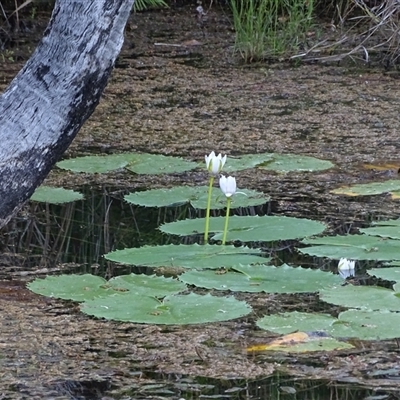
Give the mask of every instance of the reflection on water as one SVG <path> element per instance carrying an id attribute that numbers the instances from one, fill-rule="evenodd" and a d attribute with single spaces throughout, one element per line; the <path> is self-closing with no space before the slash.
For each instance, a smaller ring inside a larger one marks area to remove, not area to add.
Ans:
<path id="1" fill-rule="evenodd" d="M 181 209 L 165 209 L 157 210 L 133 206 L 123 201 L 123 192 L 110 190 L 105 188 L 100 192 L 87 188 L 80 190 L 85 195 L 85 200 L 61 205 L 55 205 L 32 202 L 25 207 L 24 211 L 11 221 L 1 232 L 1 247 L 2 259 L 0 263 L 6 266 L 13 264 L 26 268 L 36 266 L 52 268 L 59 263 L 74 263 L 83 264 L 89 267 L 107 267 L 107 262 L 102 256 L 106 253 L 117 248 L 138 247 L 145 244 L 149 245 L 162 242 L 167 239 L 156 229 L 161 223 L 176 218 Z"/>
<path id="2" fill-rule="evenodd" d="M 0 234 L 2 259 L 0 261 L 4 266 L 17 265 L 22 268 L 39 267 L 51 268 L 60 263 L 74 263 L 84 265 L 90 268 L 98 268 L 106 274 L 112 264 L 104 259 L 103 255 L 113 250 L 146 245 L 177 243 L 191 243 L 202 239 L 194 237 L 187 238 L 171 237 L 160 232 L 157 228 L 163 223 L 185 218 L 204 217 L 204 211 L 198 211 L 187 205 L 158 209 L 135 206 L 124 201 L 123 196 L 128 192 L 105 188 L 101 191 L 96 191 L 90 188 L 82 188 L 85 200 L 61 205 L 55 205 L 32 202 L 26 206 L 24 210 L 5 227 Z M 268 206 L 255 208 L 238 211 L 242 215 L 253 215 L 268 212 Z M 215 211 L 211 214 L 215 216 L 222 215 L 221 211 Z"/>
<path id="3" fill-rule="evenodd" d="M 380 399 L 389 398 L 387 393 L 381 397 L 381 392 L 352 385 L 319 379 L 304 379 L 287 376 L 277 373 L 271 376 L 256 380 L 234 379 L 219 379 L 200 377 L 195 378 L 172 375 L 166 375 L 150 372 L 141 372 L 144 378 L 152 377 L 157 380 L 157 384 L 139 385 L 124 393 L 131 398 L 139 399 L 156 398 L 151 396 L 158 395 L 156 399 L 167 399 L 176 398 L 189 400 L 200 399 L 276 400 L 343 400 Z"/>
<path id="4" fill-rule="evenodd" d="M 61 205 L 55 205 L 32 202 L 0 232 L 0 266 L 24 271 L 33 268 L 54 268 L 60 264 L 80 265 L 79 271 L 96 273 L 108 277 L 118 274 L 131 272 L 130 268 L 115 270 L 115 264 L 104 259 L 103 255 L 113 250 L 147 245 L 174 244 L 189 244 L 202 241 L 202 235 L 182 238 L 163 234 L 158 228 L 161 224 L 185 218 L 204 217 L 204 210 L 194 210 L 189 204 L 177 207 L 150 208 L 135 206 L 124 201 L 123 196 L 129 192 L 105 187 L 100 191 L 87 187 L 79 190 L 84 194 L 84 200 Z M 289 263 L 306 267 L 317 267 L 323 270 L 335 270 L 337 262 L 322 258 L 312 257 L 296 252 L 294 248 L 302 245 L 297 241 L 292 240 L 273 243 L 246 243 L 251 247 L 261 248 L 266 255 L 273 258 L 273 264 Z M 279 203 L 271 201 L 263 206 L 232 210 L 235 215 L 260 215 L 282 213 Z M 349 222 L 348 219 L 341 224 L 341 229 L 329 227 L 335 234 L 350 233 L 358 223 Z M 224 215 L 224 210 L 213 210 L 211 216 Z M 299 215 L 292 213 L 296 217 L 318 218 L 318 215 Z M 370 267 L 371 262 L 364 262 L 360 264 Z M 297 204 L 295 198 L 290 204 Z M 140 270 L 142 274 L 147 270 Z"/>

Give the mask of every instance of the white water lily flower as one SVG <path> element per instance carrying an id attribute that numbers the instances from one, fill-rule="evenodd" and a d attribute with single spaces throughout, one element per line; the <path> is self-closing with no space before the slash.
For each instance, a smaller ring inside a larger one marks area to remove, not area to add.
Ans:
<path id="1" fill-rule="evenodd" d="M 207 169 L 211 175 L 215 176 L 219 174 L 221 171 L 226 161 L 227 157 L 226 154 L 223 158 L 220 152 L 217 157 L 214 151 L 213 151 L 207 156 L 206 154 L 205 159 Z"/>
<path id="2" fill-rule="evenodd" d="M 236 192 L 237 187 L 236 186 L 236 180 L 234 177 L 230 176 L 226 177 L 222 175 L 219 181 L 220 187 L 225 196 L 229 198 L 229 197 L 233 196 Z"/>
<path id="3" fill-rule="evenodd" d="M 355 261 L 348 260 L 347 258 L 341 258 L 338 265 L 338 269 L 340 276 L 344 279 L 355 276 Z"/>

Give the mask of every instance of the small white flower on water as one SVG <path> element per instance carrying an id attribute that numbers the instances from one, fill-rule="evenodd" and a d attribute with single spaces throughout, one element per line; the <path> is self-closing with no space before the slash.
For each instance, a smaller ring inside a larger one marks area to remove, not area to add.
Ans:
<path id="1" fill-rule="evenodd" d="M 233 196 L 236 192 L 237 187 L 236 186 L 236 180 L 235 178 L 231 176 L 225 177 L 226 176 L 221 176 L 219 181 L 220 187 L 225 196 L 229 198 L 229 197 Z"/>
<path id="2" fill-rule="evenodd" d="M 207 156 L 206 154 L 205 159 L 206 165 L 208 170 L 210 174 L 215 176 L 219 174 L 221 171 L 226 161 L 227 157 L 226 154 L 223 158 L 220 152 L 217 157 L 214 151 L 213 151 Z"/>
<path id="3" fill-rule="evenodd" d="M 355 261 L 348 260 L 347 258 L 341 258 L 338 265 L 338 269 L 340 276 L 344 279 L 355 276 Z"/>

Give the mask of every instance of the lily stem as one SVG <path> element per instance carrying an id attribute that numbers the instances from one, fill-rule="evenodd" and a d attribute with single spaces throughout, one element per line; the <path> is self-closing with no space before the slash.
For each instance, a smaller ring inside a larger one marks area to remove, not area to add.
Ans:
<path id="1" fill-rule="evenodd" d="M 208 191 L 208 196 L 206 214 L 205 228 L 204 235 L 204 243 L 206 244 L 208 243 L 209 223 L 210 218 L 211 198 L 212 193 L 214 178 L 214 176 L 211 176 L 210 179 Z"/>
<path id="2" fill-rule="evenodd" d="M 230 213 L 231 197 L 227 197 L 226 217 L 225 220 L 224 230 L 222 242 L 222 245 L 225 245 L 226 241 L 226 239 L 228 228 L 229 217 Z"/>

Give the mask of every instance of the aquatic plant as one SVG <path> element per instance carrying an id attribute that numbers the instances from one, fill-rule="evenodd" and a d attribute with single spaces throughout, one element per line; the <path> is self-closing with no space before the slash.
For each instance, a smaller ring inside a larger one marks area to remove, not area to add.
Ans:
<path id="1" fill-rule="evenodd" d="M 226 241 L 239 240 L 243 242 L 275 241 L 287 238 L 300 238 L 321 233 L 325 228 L 324 224 L 312 220 L 275 216 L 230 216 L 230 207 L 247 207 L 252 204 L 262 204 L 270 199 L 265 194 L 246 190 L 240 200 L 233 199 L 233 195 L 237 193 L 236 180 L 233 176 L 220 176 L 219 184 L 226 201 L 226 216 L 209 218 L 209 209 L 223 208 L 224 204 L 211 194 L 215 177 L 219 176 L 227 157 L 211 152 L 205 159 L 207 171 L 210 176 L 209 187 L 159 189 L 127 195 L 125 199 L 130 202 L 147 206 L 174 206 L 188 202 L 197 208 L 209 208 L 207 217 L 174 222 L 160 227 L 162 231 L 172 234 L 187 235 L 197 233 L 213 231 L 213 241 L 221 241 L 225 245 L 208 244 L 149 246 L 119 250 L 106 254 L 105 258 L 119 263 L 168 270 L 175 278 L 149 277 L 134 274 L 121 276 L 108 281 L 91 275 L 50 277 L 32 282 L 29 286 L 31 290 L 44 295 L 82 302 L 81 311 L 93 316 L 135 322 L 169 324 L 200 323 L 238 318 L 251 312 L 251 307 L 245 302 L 241 302 L 229 296 L 201 296 L 190 292 L 188 284 L 198 287 L 224 290 L 258 292 L 262 291 L 292 293 L 317 290 L 342 281 L 337 275 L 284 265 L 277 267 L 267 265 L 270 260 L 260 250 L 242 246 L 226 245 Z M 149 173 L 149 166 L 153 173 L 167 172 L 194 168 L 192 163 L 170 157 L 141 154 L 125 154 L 105 157 L 85 157 L 62 162 L 60 166 L 76 171 L 96 172 L 122 168 L 136 168 L 137 172 Z M 286 156 L 286 163 L 278 155 L 267 153 L 256 155 L 248 155 L 238 159 L 232 159 L 231 169 L 241 169 L 258 166 L 262 169 L 274 163 L 281 168 L 293 169 L 296 163 L 298 168 L 330 167 L 319 160 L 309 158 L 303 163 L 295 156 Z M 292 285 L 288 285 L 289 276 L 295 277 Z M 222 267 L 223 273 L 217 273 Z"/>
<path id="2" fill-rule="evenodd" d="M 82 312 L 95 317 L 144 323 L 169 324 L 186 324 L 222 321 L 247 315 L 252 310 L 249 304 L 227 295 L 199 295 L 191 290 L 195 287 L 207 290 L 256 293 L 318 293 L 321 299 L 327 303 L 349 308 L 335 317 L 326 314 L 298 312 L 261 316 L 257 323 L 260 328 L 283 334 L 293 334 L 301 328 L 308 332 L 299 332 L 295 340 L 300 342 L 289 351 L 306 351 L 350 348 L 350 344 L 339 341 L 340 337 L 357 337 L 368 340 L 397 337 L 400 305 L 400 238 L 398 232 L 400 220 L 377 222 L 372 227 L 360 229 L 361 234 L 337 236 L 313 237 L 322 233 L 326 227 L 323 223 L 307 219 L 282 216 L 230 216 L 230 207 L 268 201 L 268 196 L 255 192 L 250 196 L 237 196 L 236 179 L 231 176 L 220 176 L 219 181 L 221 190 L 227 202 L 225 217 L 185 219 L 161 225 L 160 230 L 171 235 L 193 236 L 196 241 L 206 230 L 213 233 L 210 239 L 214 244 L 147 246 L 117 250 L 104 255 L 107 260 L 139 267 L 153 268 L 155 272 L 167 274 L 173 278 L 135 274 L 124 275 L 108 280 L 91 275 L 49 277 L 31 282 L 28 287 L 36 293 L 80 302 Z M 223 166 L 226 171 L 249 168 L 269 168 L 274 164 L 284 170 L 292 170 L 296 164 L 300 168 L 326 168 L 329 164 L 310 158 L 299 162 L 299 157 L 269 153 L 232 158 L 225 166 L 226 157 L 212 153 L 204 158 L 211 179 L 219 175 Z M 167 206 L 189 203 L 196 208 L 221 208 L 225 205 L 209 193 L 213 188 L 213 184 L 196 188 L 179 187 L 128 194 L 126 200 L 146 207 Z M 295 267 L 285 264 L 278 266 L 268 264 L 272 261 L 261 251 L 259 243 L 304 238 L 298 252 L 339 260 L 338 268 L 339 274 L 312 268 Z M 383 269 L 373 268 L 369 273 L 396 283 L 390 288 L 343 285 L 343 279 L 354 275 L 355 260 L 378 260 L 391 261 L 392 267 Z M 127 161 L 126 155 L 110 157 L 110 164 L 114 167 L 122 165 L 126 168 L 135 163 L 150 159 L 154 163 L 151 170 L 159 172 L 158 160 L 163 167 L 173 172 L 173 158 L 130 154 Z M 286 338 L 268 345 L 252 346 L 253 350 L 284 350 Z M 225 244 L 234 241 L 247 243 L 258 248 Z M 385 319 L 392 322 L 393 328 L 382 333 Z M 97 158 L 90 158 L 90 168 L 99 163 Z M 316 329 L 321 332 L 319 336 L 308 331 Z M 176 159 L 178 165 L 182 165 L 187 161 Z"/>
<path id="3" fill-rule="evenodd" d="M 207 202 L 205 223 L 204 238 L 204 243 L 208 243 L 208 239 L 209 223 L 210 215 L 211 201 L 213 185 L 215 177 L 219 175 L 226 161 L 227 156 L 222 157 L 221 152 L 217 157 L 213 150 L 210 154 L 205 156 L 205 160 L 207 169 L 210 175 L 208 193 L 208 197 Z"/>
<path id="4" fill-rule="evenodd" d="M 230 208 L 232 197 L 236 192 L 236 182 L 235 178 L 230 176 L 226 177 L 225 176 L 221 176 L 219 182 L 221 190 L 224 194 L 226 197 L 226 201 L 227 203 L 226 208 L 226 212 L 224 228 L 222 240 L 222 245 L 225 245 L 228 228 L 228 225 L 230 213 Z M 209 220 L 208 218 L 208 222 L 209 224 Z"/>
<path id="5" fill-rule="evenodd" d="M 312 21 L 314 6 L 314 0 L 303 2 L 296 0 L 230 0 L 233 17 L 233 22 L 236 34 L 235 39 L 235 49 L 246 62 L 257 61 L 268 57 L 280 55 L 286 53 L 291 53 L 296 50 L 302 45 L 304 45 L 307 33 L 310 28 Z"/>
<path id="6" fill-rule="evenodd" d="M 34 193 L 31 197 L 31 201 L 47 203 L 52 204 L 62 204 L 70 202 L 73 202 L 84 199 L 84 197 L 81 193 L 68 189 L 53 187 L 43 185 L 36 189 Z"/>

